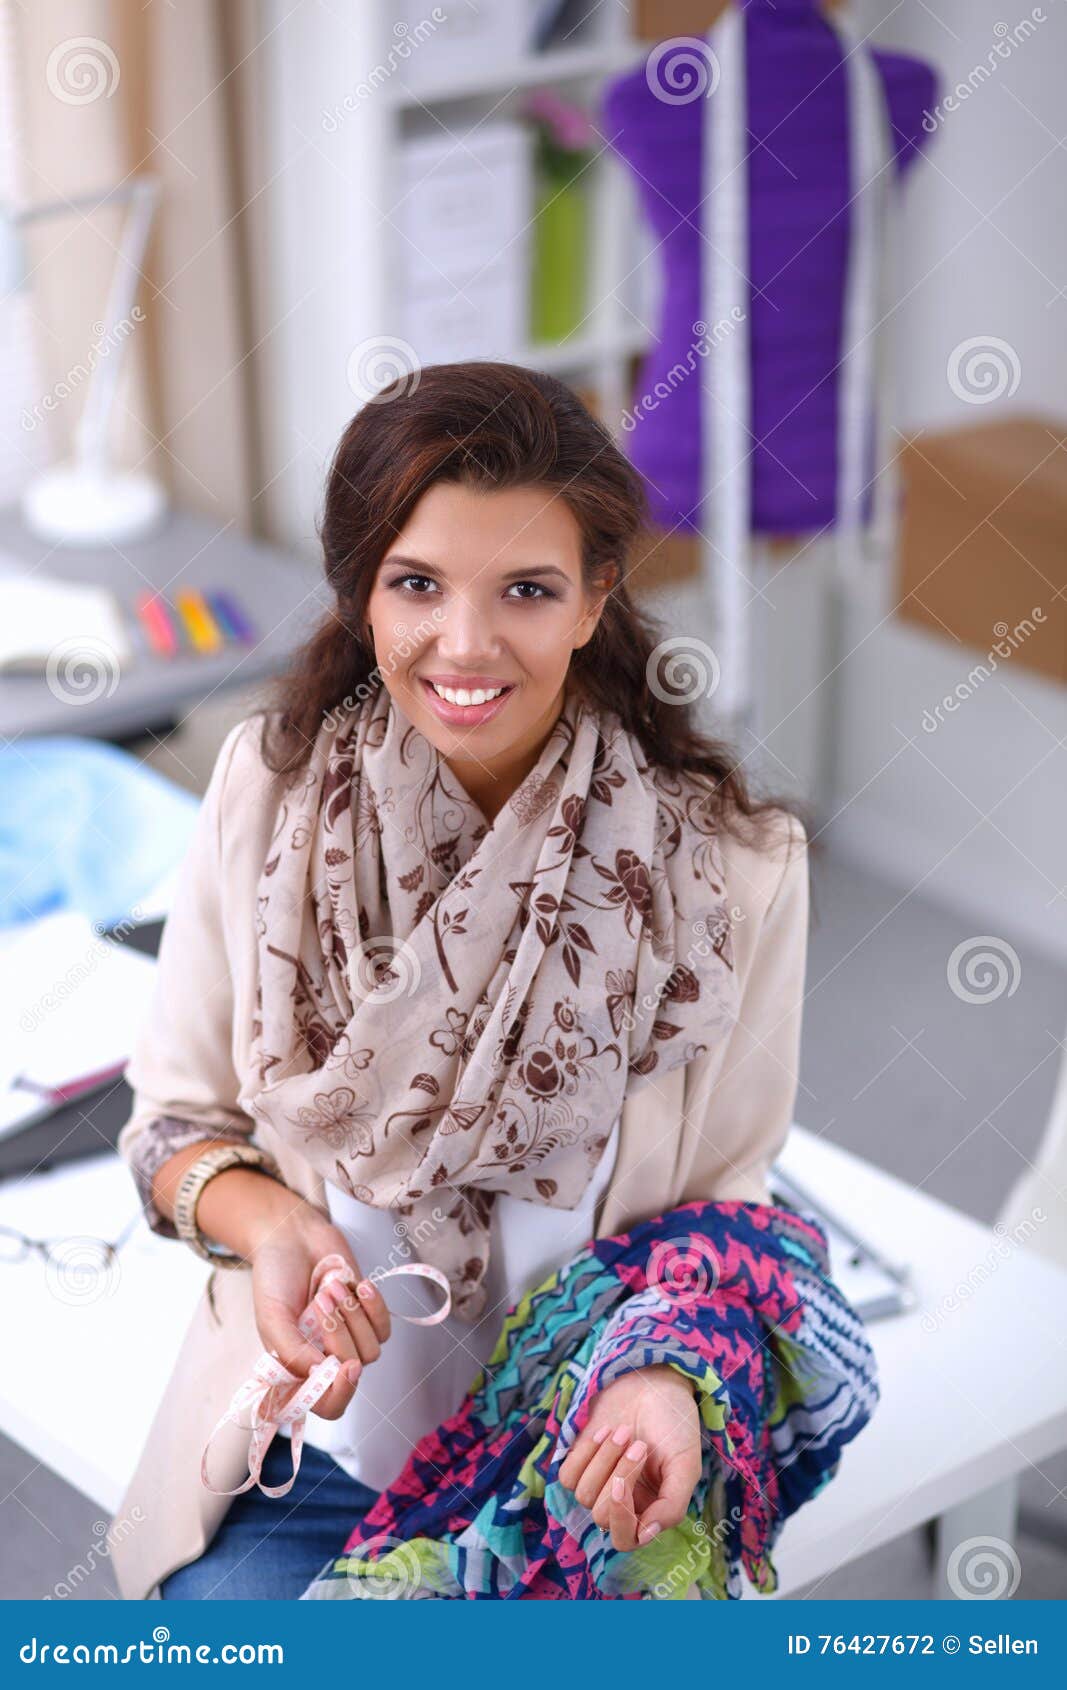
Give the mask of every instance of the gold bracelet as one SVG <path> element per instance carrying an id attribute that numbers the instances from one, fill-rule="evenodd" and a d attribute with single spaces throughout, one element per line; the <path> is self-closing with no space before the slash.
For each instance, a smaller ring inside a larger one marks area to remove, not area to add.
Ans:
<path id="1" fill-rule="evenodd" d="M 182 1173 L 174 1199 L 174 1224 L 179 1237 L 204 1259 L 219 1267 L 242 1267 L 248 1265 L 245 1258 L 237 1253 L 212 1247 L 201 1232 L 196 1217 L 197 1206 L 205 1185 L 219 1173 L 236 1166 L 252 1167 L 283 1183 L 278 1165 L 268 1153 L 253 1145 L 211 1144 Z"/>

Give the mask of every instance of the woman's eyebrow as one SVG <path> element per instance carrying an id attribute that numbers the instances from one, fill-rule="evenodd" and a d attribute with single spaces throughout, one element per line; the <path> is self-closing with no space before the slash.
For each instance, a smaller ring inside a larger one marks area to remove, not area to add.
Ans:
<path id="1" fill-rule="evenodd" d="M 515 569 L 506 573 L 502 578 L 506 581 L 524 580 L 533 577 L 553 576 L 570 585 L 571 577 L 563 570 L 556 566 L 544 564 Z M 437 567 L 419 559 L 390 554 L 383 561 L 383 566 L 398 566 L 427 575 L 442 576 L 443 572 Z"/>

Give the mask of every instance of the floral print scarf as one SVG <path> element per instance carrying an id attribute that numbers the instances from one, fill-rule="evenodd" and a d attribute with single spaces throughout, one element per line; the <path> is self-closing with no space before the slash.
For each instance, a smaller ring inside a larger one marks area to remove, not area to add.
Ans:
<path id="1" fill-rule="evenodd" d="M 738 995 L 719 844 L 705 783 L 651 766 L 616 714 L 594 709 L 569 679 L 562 709 L 533 768 L 490 824 L 430 740 L 399 711 L 384 685 L 323 721 L 306 767 L 279 800 L 276 826 L 257 892 L 258 987 L 252 1046 L 254 1079 L 241 1102 L 300 1150 L 321 1175 L 360 1200 L 409 1218 L 420 1256 L 447 1274 L 458 1316 L 472 1322 L 484 1311 L 491 1205 L 498 1191 L 569 1210 L 581 1200 L 631 1085 L 690 1060 L 726 1037 L 738 1014 Z"/>

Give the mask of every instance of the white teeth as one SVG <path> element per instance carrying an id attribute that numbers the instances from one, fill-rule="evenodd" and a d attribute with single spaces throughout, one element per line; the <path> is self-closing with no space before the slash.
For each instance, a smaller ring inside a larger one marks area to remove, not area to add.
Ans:
<path id="1" fill-rule="evenodd" d="M 450 702 L 462 706 L 482 704 L 500 695 L 506 689 L 502 688 L 490 689 L 476 689 L 472 691 L 465 689 L 456 689 L 440 686 L 430 681 L 432 688 L 439 696 Z"/>

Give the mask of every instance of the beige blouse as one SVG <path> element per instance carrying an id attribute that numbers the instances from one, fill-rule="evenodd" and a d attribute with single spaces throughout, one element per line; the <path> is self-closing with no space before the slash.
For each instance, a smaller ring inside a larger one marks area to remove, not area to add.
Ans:
<path id="1" fill-rule="evenodd" d="M 724 833 L 722 853 L 740 995 L 739 1017 L 727 1040 L 676 1069 L 634 1080 L 622 1110 L 614 1169 L 599 1208 L 596 1235 L 607 1236 L 685 1201 L 701 1198 L 766 1201 L 767 1172 L 788 1134 L 796 1096 L 809 911 L 806 831 L 797 819 L 782 811 L 761 850 Z M 326 1210 L 323 1183 L 305 1159 L 265 1122 L 253 1123 L 236 1103 L 249 1067 L 255 984 L 255 906 L 257 885 L 273 828 L 277 785 L 259 756 L 259 717 L 233 728 L 219 753 L 163 935 L 152 1004 L 126 1076 L 134 1092 L 133 1111 L 117 1143 L 138 1185 L 149 1224 L 163 1237 L 175 1234 L 151 1202 L 151 1173 L 178 1148 L 199 1138 L 252 1138 L 273 1154 L 290 1186 Z M 147 1596 L 168 1573 L 196 1558 L 210 1541 L 230 1502 L 200 1484 L 200 1454 L 210 1432 L 261 1351 L 252 1308 L 250 1272 L 216 1270 L 183 1340 L 172 1378 L 117 1516 L 110 1543 L 121 1593 L 130 1599 Z M 247 1432 L 229 1426 L 213 1448 L 213 1483 L 236 1486 L 246 1473 Z"/>

